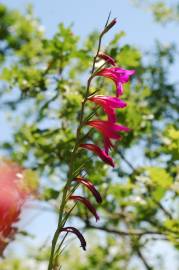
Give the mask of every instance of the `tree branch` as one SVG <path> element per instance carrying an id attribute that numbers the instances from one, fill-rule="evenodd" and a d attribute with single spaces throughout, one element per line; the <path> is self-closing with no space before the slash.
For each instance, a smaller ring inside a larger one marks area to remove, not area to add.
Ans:
<path id="1" fill-rule="evenodd" d="M 137 171 L 134 167 L 126 158 L 121 151 L 118 151 L 118 153 L 122 159 L 124 162 L 125 160 L 125 162 L 130 168 L 131 169 L 133 170 L 131 171 L 137 172 Z"/>
<path id="2" fill-rule="evenodd" d="M 112 229 L 102 226 L 97 226 L 93 225 L 88 222 L 86 222 L 86 229 L 94 229 L 104 231 L 108 233 L 119 234 L 117 235 L 126 236 L 137 236 L 141 237 L 145 235 L 164 235 L 160 232 L 154 231 L 127 231 Z"/>
<path id="3" fill-rule="evenodd" d="M 139 248 L 137 250 L 137 254 L 139 258 L 140 258 L 144 265 L 147 270 L 153 270 L 153 267 L 150 266 L 144 256 Z"/>

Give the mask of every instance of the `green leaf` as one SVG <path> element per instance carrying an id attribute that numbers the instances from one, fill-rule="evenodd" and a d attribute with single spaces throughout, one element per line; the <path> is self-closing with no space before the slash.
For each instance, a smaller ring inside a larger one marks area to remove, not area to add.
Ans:
<path id="1" fill-rule="evenodd" d="M 161 187 L 166 188 L 167 188 L 171 187 L 173 180 L 172 182 L 172 178 L 166 170 L 162 168 L 158 167 L 148 167 L 146 168 L 147 172 L 147 173 L 151 180 L 153 184 L 158 185 Z"/>
<path id="2" fill-rule="evenodd" d="M 46 188 L 43 192 L 43 196 L 42 194 L 43 199 L 48 201 L 49 200 L 53 199 L 57 199 L 59 195 L 59 191 L 56 190 L 51 188 Z"/>
<path id="3" fill-rule="evenodd" d="M 27 169 L 23 171 L 23 180 L 25 185 L 25 189 L 26 188 L 31 191 L 36 191 L 39 185 L 39 178 L 37 174 L 37 172 L 31 170 L 31 169 Z"/>
<path id="4" fill-rule="evenodd" d="M 125 45 L 120 51 L 120 52 L 116 59 L 120 66 L 121 65 L 126 67 L 130 67 L 135 68 L 139 66 L 141 58 L 141 54 L 139 50 L 135 48 L 128 46 L 130 45 Z"/>

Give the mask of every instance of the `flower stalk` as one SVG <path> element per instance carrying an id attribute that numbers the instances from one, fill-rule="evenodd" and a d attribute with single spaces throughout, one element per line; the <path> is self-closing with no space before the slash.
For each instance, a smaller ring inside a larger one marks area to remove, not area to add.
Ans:
<path id="1" fill-rule="evenodd" d="M 96 73 L 94 72 L 95 70 L 95 66 L 97 59 L 101 46 L 102 38 L 105 33 L 105 29 L 104 29 L 101 34 L 99 38 L 98 47 L 97 52 L 93 60 L 92 70 L 91 71 L 91 75 L 88 80 L 87 85 L 85 96 L 81 106 L 79 125 L 77 129 L 75 146 L 71 154 L 71 161 L 69 167 L 68 179 L 64 188 L 62 197 L 61 204 L 59 211 L 58 224 L 52 240 L 52 243 L 50 257 L 49 261 L 48 270 L 53 270 L 53 265 L 54 255 L 59 236 L 63 228 L 63 221 L 64 209 L 67 202 L 68 192 L 68 187 L 70 187 L 72 180 L 73 182 L 74 162 L 78 148 L 79 148 L 81 135 L 81 130 L 83 126 L 84 113 L 85 105 L 88 100 L 91 82 L 94 77 L 95 77 Z M 108 24 L 105 28 L 109 28 Z M 110 22 L 110 28 L 112 27 Z M 114 22 L 111 23 L 114 25 Z"/>
<path id="2" fill-rule="evenodd" d="M 90 76 L 88 80 L 85 94 L 81 106 L 79 121 L 76 133 L 76 139 L 74 147 L 71 153 L 71 157 L 69 166 L 69 170 L 66 183 L 64 187 L 59 212 L 57 228 L 53 236 L 50 256 L 48 270 L 55 270 L 57 258 L 64 240 L 64 238 L 60 244 L 58 244 L 59 235 L 63 232 L 67 232 L 66 237 L 69 232 L 75 234 L 79 239 L 84 250 L 86 249 L 86 241 L 80 232 L 75 227 L 64 227 L 72 211 L 78 202 L 82 203 L 95 217 L 97 222 L 99 219 L 95 206 L 93 206 L 89 200 L 84 197 L 74 194 L 79 185 L 86 186 L 96 200 L 97 203 L 101 203 L 102 199 L 100 194 L 94 186 L 91 181 L 79 175 L 80 170 L 74 168 L 76 157 L 77 159 L 78 150 L 82 148 L 92 152 L 98 156 L 103 162 L 113 167 L 114 167 L 114 163 L 112 159 L 108 154 L 109 150 L 113 147 L 111 140 L 120 140 L 121 136 L 117 133 L 121 131 L 125 132 L 129 131 L 129 128 L 116 124 L 116 120 L 115 109 L 120 108 L 124 108 L 127 104 L 117 97 L 122 94 L 123 90 L 122 88 L 123 84 L 127 82 L 134 71 L 125 70 L 115 66 L 115 60 L 103 53 L 100 53 L 101 45 L 103 36 L 116 24 L 116 18 L 110 22 L 108 17 L 107 22 L 99 37 L 98 45 L 96 54 L 94 57 Z M 102 76 L 111 79 L 115 82 L 117 90 L 116 98 L 114 97 L 95 95 L 98 90 L 90 94 L 91 81 L 97 76 Z M 98 120 L 90 120 L 96 114 L 93 112 L 85 119 L 85 106 L 87 102 L 93 102 L 98 106 L 95 111 L 101 106 L 108 117 L 107 121 L 96 119 Z M 89 143 L 84 143 L 84 141 L 93 130 L 100 132 L 103 137 L 104 147 L 104 151 L 97 145 Z M 65 213 L 65 207 L 69 200 L 73 200 L 75 203 L 68 213 Z M 92 127 L 85 136 L 81 134 L 83 126 Z M 99 68 L 95 68 L 98 59 L 105 61 Z M 106 65 L 112 65 L 112 68 L 107 68 Z M 83 168 L 84 164 L 79 166 Z M 75 181 L 75 185 L 71 184 Z"/>

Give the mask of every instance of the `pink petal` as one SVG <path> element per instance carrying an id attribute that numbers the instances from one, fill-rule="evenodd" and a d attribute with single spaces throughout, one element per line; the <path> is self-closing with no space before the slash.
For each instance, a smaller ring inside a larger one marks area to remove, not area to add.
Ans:
<path id="1" fill-rule="evenodd" d="M 105 151 L 102 150 L 97 146 L 93 144 L 80 144 L 80 147 L 84 148 L 93 152 L 94 153 L 107 164 L 113 167 L 115 166 L 113 161 L 111 157 L 106 154 Z"/>
<path id="2" fill-rule="evenodd" d="M 116 85 L 117 91 L 116 96 L 122 95 L 123 91 L 122 84 L 127 83 L 129 80 L 131 75 L 132 76 L 135 72 L 135 70 L 126 70 L 119 67 L 113 67 L 111 68 L 106 68 L 102 69 L 98 72 L 97 72 L 96 76 L 102 76 L 110 79 L 113 80 Z"/>
<path id="3" fill-rule="evenodd" d="M 91 101 L 103 107 L 104 111 L 106 112 L 108 116 L 108 120 L 111 122 L 115 122 L 116 120 L 115 111 L 114 109 L 118 108 L 122 108 L 126 107 L 127 104 L 123 101 L 115 97 L 99 95 L 97 95 L 90 98 L 88 99 Z"/>
<path id="4" fill-rule="evenodd" d="M 108 116 L 108 121 L 111 122 L 116 122 L 116 115 L 114 109 L 109 107 L 105 107 L 104 110 Z"/>
<path id="5" fill-rule="evenodd" d="M 117 82 L 116 85 L 116 96 L 118 97 L 122 95 L 124 91 L 123 88 L 123 84 L 121 82 Z"/>
<path id="6" fill-rule="evenodd" d="M 97 100 L 103 100 L 107 106 L 109 106 L 113 108 L 123 108 L 127 106 L 127 102 L 126 104 L 123 100 L 118 99 L 120 98 L 115 97 L 98 95 L 99 96 L 95 96 L 91 99 L 95 102 L 95 98 Z"/>
<path id="7" fill-rule="evenodd" d="M 113 147 L 113 145 L 108 137 L 104 136 L 104 146 L 106 154 L 108 154 L 109 150 Z"/>
<path id="8" fill-rule="evenodd" d="M 87 122 L 89 123 L 86 124 L 95 128 L 99 131 L 105 136 L 114 139 L 120 139 L 120 137 L 118 133 L 120 131 L 130 131 L 130 129 L 124 126 L 109 122 L 110 121 L 95 120 Z"/>

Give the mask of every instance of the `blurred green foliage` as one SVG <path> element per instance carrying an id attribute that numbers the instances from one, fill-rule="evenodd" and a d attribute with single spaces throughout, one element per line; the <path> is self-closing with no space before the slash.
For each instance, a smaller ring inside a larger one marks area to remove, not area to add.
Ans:
<path id="1" fill-rule="evenodd" d="M 147 0 L 146 1 L 140 0 L 131 0 L 134 4 L 140 7 L 142 7 L 148 10 L 152 13 L 155 20 L 155 21 L 164 25 L 165 25 L 172 22 L 179 22 L 179 4 L 178 0 L 157 0 L 153 1 Z"/>
<path id="2" fill-rule="evenodd" d="M 106 47 L 106 52 L 116 59 L 118 65 L 128 68 L 136 69 L 136 73 L 130 84 L 126 85 L 123 99 L 127 101 L 128 107 L 117 112 L 120 123 L 131 127 L 132 131 L 124 137 L 122 141 L 117 144 L 113 154 L 117 167 L 112 171 L 97 158 L 85 151 L 79 153 L 78 158 L 75 163 L 78 173 L 85 172 L 98 188 L 103 197 L 103 203 L 98 209 L 102 217 L 100 225 L 94 225 L 90 217 L 80 205 L 74 212 L 73 219 L 82 221 L 82 226 L 88 236 L 89 251 L 85 254 L 79 249 L 79 254 L 70 249 L 63 255 L 64 269 L 93 269 L 100 270 L 109 269 L 113 270 L 122 269 L 133 270 L 140 269 L 141 265 L 148 269 L 159 269 L 160 265 L 151 263 L 147 256 L 146 249 L 150 243 L 165 241 L 178 250 L 179 244 L 178 200 L 179 188 L 179 152 L 178 109 L 179 99 L 177 95 L 178 85 L 170 80 L 169 72 L 175 60 L 176 50 L 174 45 L 166 47 L 157 42 L 154 50 L 144 53 L 134 46 L 127 44 L 119 47 L 119 43 L 125 34 L 120 31 Z M 58 26 L 57 32 L 51 39 L 47 38 L 39 21 L 34 17 L 31 7 L 27 11 L 26 17 L 17 11 L 10 10 L 0 4 L 0 81 L 1 110 L 9 114 L 8 122 L 12 127 L 12 135 L 10 140 L 2 142 L 1 147 L 5 154 L 30 169 L 37 170 L 42 180 L 40 191 L 40 199 L 50 204 L 59 199 L 59 195 L 66 178 L 71 152 L 73 148 L 80 107 L 85 91 L 86 81 L 96 49 L 98 33 L 94 32 L 90 34 L 83 43 L 73 32 L 71 26 L 67 27 L 62 24 Z M 40 264 L 46 262 L 48 255 L 48 251 L 37 253 L 32 256 L 33 264 L 28 264 L 28 259 L 19 260 L 7 258 L 0 263 L 0 270 L 19 270 L 40 269 Z M 96 78 L 91 91 L 98 89 L 103 93 L 115 95 L 115 86 L 102 78 Z M 96 134 L 89 133 L 86 140 L 92 138 L 100 147 L 102 138 Z M 160 15 L 163 6 L 158 7 L 158 2 L 154 7 L 156 18 L 161 20 Z M 93 228 L 95 231 L 95 244 L 90 243 Z M 93 108 L 90 104 L 86 109 L 86 117 Z M 98 117 L 103 117 L 104 113 L 97 110 Z M 59 178 L 59 182 L 54 184 L 54 177 Z M 166 8 L 164 15 L 169 13 Z M 29 179 L 34 178 L 30 174 Z M 36 184 L 33 179 L 32 185 Z"/>

